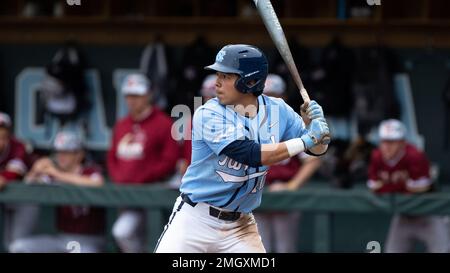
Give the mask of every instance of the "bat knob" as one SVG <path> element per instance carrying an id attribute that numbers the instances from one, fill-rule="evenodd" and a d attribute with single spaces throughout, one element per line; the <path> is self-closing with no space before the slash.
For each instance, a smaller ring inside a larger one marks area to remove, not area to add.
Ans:
<path id="1" fill-rule="evenodd" d="M 324 136 L 321 141 L 321 144 L 324 145 L 328 145 L 331 141 L 331 140 L 330 136 Z"/>

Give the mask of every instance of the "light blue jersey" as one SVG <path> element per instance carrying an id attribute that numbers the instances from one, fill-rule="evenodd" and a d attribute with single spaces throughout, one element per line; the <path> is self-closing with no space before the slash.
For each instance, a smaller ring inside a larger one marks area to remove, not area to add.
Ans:
<path id="1" fill-rule="evenodd" d="M 249 213 L 260 205 L 262 192 L 268 167 L 264 166 L 255 168 L 239 163 L 224 155 L 220 155 L 221 151 L 228 145 L 236 140 L 250 139 L 262 144 L 277 143 L 302 136 L 306 131 L 302 118 L 288 105 L 281 99 L 260 95 L 258 99 L 259 108 L 257 115 L 253 118 L 248 118 L 239 114 L 229 106 L 227 107 L 220 104 L 217 98 L 212 99 L 195 111 L 193 119 L 192 140 L 192 162 L 182 180 L 180 191 L 188 195 L 193 202 L 203 202 L 228 210 Z"/>

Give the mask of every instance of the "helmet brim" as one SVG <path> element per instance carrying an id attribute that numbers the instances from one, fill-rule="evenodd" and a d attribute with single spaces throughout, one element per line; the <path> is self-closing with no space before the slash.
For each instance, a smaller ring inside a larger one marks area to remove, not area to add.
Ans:
<path id="1" fill-rule="evenodd" d="M 237 69 L 231 68 L 222 64 L 216 62 L 216 63 L 213 64 L 208 66 L 204 67 L 204 69 L 209 70 L 211 70 L 224 73 L 228 73 L 239 74 L 239 75 L 243 72 Z"/>

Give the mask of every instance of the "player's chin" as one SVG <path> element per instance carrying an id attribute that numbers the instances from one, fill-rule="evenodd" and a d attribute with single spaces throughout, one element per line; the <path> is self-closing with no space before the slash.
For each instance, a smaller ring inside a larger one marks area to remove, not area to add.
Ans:
<path id="1" fill-rule="evenodd" d="M 220 104 L 223 105 L 228 105 L 229 103 L 229 101 L 225 99 L 225 98 L 221 96 L 217 96 L 217 98 Z"/>

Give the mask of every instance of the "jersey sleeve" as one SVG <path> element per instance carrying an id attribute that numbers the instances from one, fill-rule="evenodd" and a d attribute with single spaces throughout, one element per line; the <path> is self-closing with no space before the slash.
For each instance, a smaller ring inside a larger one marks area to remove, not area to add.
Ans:
<path id="1" fill-rule="evenodd" d="M 245 140 L 245 128 L 238 120 L 235 115 L 229 114 L 228 115 L 226 110 L 216 110 L 208 108 L 200 108 L 194 113 L 193 122 L 193 141 L 202 141 L 218 156 L 224 148 L 235 140 Z"/>
<path id="2" fill-rule="evenodd" d="M 389 187 L 381 178 L 379 174 L 379 172 L 382 168 L 382 162 L 381 155 L 378 150 L 374 150 L 373 152 L 372 150 L 371 158 L 369 163 L 368 172 L 368 179 L 366 184 L 368 188 L 374 192 L 379 193 L 388 192 L 392 191 Z"/>
<path id="3" fill-rule="evenodd" d="M 0 170 L 0 176 L 4 177 L 7 181 L 14 180 L 18 180 L 22 178 L 26 173 L 28 169 L 26 164 L 27 154 L 24 145 L 16 141 L 11 141 L 12 149 L 11 156 L 9 160 L 7 161 L 4 169 Z"/>
<path id="4" fill-rule="evenodd" d="M 380 161 L 379 152 L 378 154 L 377 150 L 374 150 L 371 155 L 371 158 L 369 163 L 368 172 L 368 178 L 375 181 L 380 179 L 378 172 L 380 168 Z"/>
<path id="5" fill-rule="evenodd" d="M 110 148 L 107 153 L 106 159 L 107 159 L 106 165 L 107 165 L 108 174 L 112 180 L 117 180 L 118 174 L 120 172 L 120 168 L 118 168 L 118 160 L 116 155 L 119 138 L 118 137 L 119 124 L 116 124 L 113 130 L 111 143 Z"/>
<path id="6" fill-rule="evenodd" d="M 421 153 L 417 152 L 409 156 L 408 161 L 408 166 L 410 179 L 415 180 L 417 180 L 423 178 L 429 178 L 430 176 L 430 168 L 428 159 Z"/>
<path id="7" fill-rule="evenodd" d="M 97 181 L 99 181 L 103 180 L 103 177 L 101 168 L 98 166 L 94 165 L 92 166 L 86 167 L 83 171 L 83 175 L 85 175 L 89 177 L 91 179 Z"/>
<path id="8" fill-rule="evenodd" d="M 281 141 L 285 141 L 291 139 L 300 137 L 305 134 L 307 133 L 307 131 L 304 123 L 303 120 L 300 115 L 293 110 L 290 106 L 285 103 L 283 103 L 283 104 L 280 108 L 280 118 L 286 118 L 287 124 L 286 123 L 286 128 L 283 134 L 282 133 Z"/>

